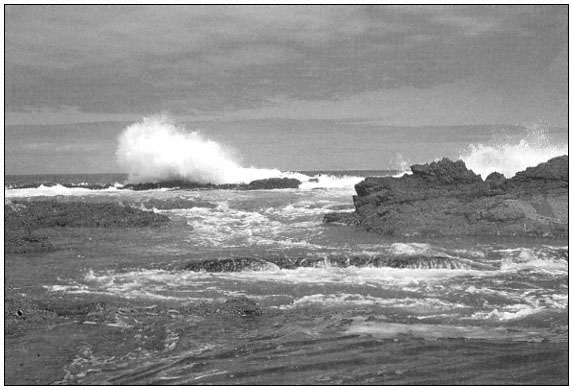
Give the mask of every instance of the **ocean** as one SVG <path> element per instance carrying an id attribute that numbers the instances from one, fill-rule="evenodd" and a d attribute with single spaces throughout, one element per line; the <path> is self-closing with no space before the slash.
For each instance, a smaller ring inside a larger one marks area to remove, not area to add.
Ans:
<path id="1" fill-rule="evenodd" d="M 385 237 L 362 231 L 355 227 L 323 224 L 323 215 L 333 211 L 353 211 L 354 185 L 365 177 L 405 174 L 396 170 L 278 172 L 280 176 L 298 178 L 302 183 L 298 189 L 242 190 L 184 190 L 173 188 L 136 191 L 121 188 L 134 174 L 13 175 L 5 177 L 5 200 L 46 199 L 91 203 L 116 202 L 169 216 L 169 226 L 160 228 L 56 228 L 43 230 L 57 250 L 40 254 L 13 254 L 5 256 L 5 279 L 30 296 L 39 297 L 61 307 L 82 307 L 96 304 L 100 308 L 82 317 L 37 327 L 25 336 L 38 353 L 37 362 L 21 362 L 17 356 L 6 356 L 6 374 L 9 382 L 25 376 L 55 377 L 51 384 L 80 385 L 164 384 L 269 385 L 465 384 L 470 385 L 513 384 L 568 384 L 568 240 L 466 237 L 424 239 Z M 256 304 L 257 315 L 226 316 L 215 307 L 233 299 L 248 299 Z M 169 163 L 148 168 L 149 179 L 173 177 Z M 149 205 L 155 201 L 173 202 L 188 201 L 189 208 L 159 209 Z M 249 178 L 268 175 L 270 171 L 239 167 L 235 173 Z M 229 266 L 219 273 L 196 265 L 215 262 Z M 7 335 L 8 347 L 22 339 Z M 477 147 L 471 157 L 489 152 Z M 277 258 L 293 266 L 280 267 Z M 126 166 L 138 167 L 138 161 L 131 160 Z M 474 165 L 484 169 L 484 159 Z M 219 176 L 208 178 L 215 183 Z"/>

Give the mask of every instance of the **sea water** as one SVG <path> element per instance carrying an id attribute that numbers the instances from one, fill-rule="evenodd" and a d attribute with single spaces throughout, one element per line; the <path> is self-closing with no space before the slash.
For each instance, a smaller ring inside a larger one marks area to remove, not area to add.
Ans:
<path id="1" fill-rule="evenodd" d="M 247 191 L 162 189 L 136 192 L 121 188 L 142 167 L 137 159 L 126 163 L 131 171 L 124 175 L 6 176 L 5 196 L 8 200 L 33 197 L 90 202 L 119 202 L 144 209 L 148 200 L 190 199 L 205 207 L 153 211 L 171 218 L 167 228 L 115 229 L 54 229 L 45 232 L 57 249 L 45 255 L 7 255 L 5 264 L 7 280 L 16 285 L 30 287 L 30 292 L 61 302 L 104 302 L 115 309 L 104 316 L 58 326 L 37 337 L 76 340 L 71 358 L 61 368 L 61 384 L 535 384 L 567 383 L 568 303 L 568 242 L 542 239 L 461 238 L 413 239 L 373 235 L 351 226 L 327 225 L 321 221 L 327 212 L 353 211 L 354 185 L 367 176 L 401 175 L 405 172 L 375 171 L 270 172 L 274 175 L 301 179 L 301 188 Z M 185 306 L 220 302 L 242 296 L 257 302 L 264 314 L 255 318 L 223 318 L 185 315 Z M 188 265 L 208 260 L 255 258 L 258 265 L 229 272 L 190 271 Z M 179 170 L 171 160 L 152 168 L 150 177 L 204 179 L 210 167 Z M 309 267 L 281 268 L 272 262 L 276 257 L 322 259 Z M 113 184 L 102 190 L 65 186 L 56 183 Z M 243 171 L 238 166 L 233 178 L 267 176 L 269 172 Z M 483 169 L 483 147 L 474 146 L 474 156 Z M 194 138 L 176 134 L 180 143 L 198 141 Z M 379 267 L 374 259 L 392 260 Z M 226 182 L 228 177 L 210 177 Z"/>

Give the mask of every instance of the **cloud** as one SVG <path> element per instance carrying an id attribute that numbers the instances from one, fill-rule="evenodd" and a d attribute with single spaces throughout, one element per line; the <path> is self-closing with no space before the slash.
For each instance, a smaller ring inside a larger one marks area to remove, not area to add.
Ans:
<path id="1" fill-rule="evenodd" d="M 556 98 L 554 89 L 544 88 L 540 82 L 528 79 L 529 84 L 517 85 L 510 91 L 500 86 L 496 87 L 481 77 L 476 77 L 421 89 L 409 87 L 363 92 L 344 98 L 328 101 L 322 101 L 278 99 L 267 107 L 242 110 L 226 114 L 225 119 L 234 120 L 255 118 L 260 119 L 280 118 L 285 119 L 307 118 L 312 119 L 360 120 L 366 118 L 375 118 L 378 124 L 410 126 L 425 126 L 487 124 L 526 124 L 540 121 L 566 127 L 568 109 L 567 98 Z M 558 121 L 554 118 L 565 118 Z"/>
<path id="2" fill-rule="evenodd" d="M 25 6 L 7 5 L 5 15 L 6 109 L 19 112 L 25 108 L 73 106 L 84 112 L 122 113 L 144 113 L 170 110 L 176 114 L 187 114 L 199 111 L 221 112 L 266 107 L 277 101 L 335 101 L 370 91 L 409 90 L 432 88 L 459 80 L 477 78 L 504 82 L 517 67 L 525 78 L 536 77 L 540 81 L 567 44 L 567 6 L 199 6 Z M 566 72 L 552 75 L 566 82 Z"/>

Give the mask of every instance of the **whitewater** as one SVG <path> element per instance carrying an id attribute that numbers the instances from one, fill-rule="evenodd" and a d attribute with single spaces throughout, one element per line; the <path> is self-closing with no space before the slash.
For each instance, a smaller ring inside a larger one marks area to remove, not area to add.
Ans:
<path id="1" fill-rule="evenodd" d="M 60 385 L 183 384 L 315 384 L 552 384 L 567 381 L 568 305 L 568 242 L 542 239 L 399 239 L 369 234 L 354 227 L 323 224 L 323 215 L 333 211 L 353 211 L 354 186 L 367 175 L 359 171 L 290 172 L 241 165 L 238 152 L 213 141 L 199 131 L 189 130 L 164 117 L 151 117 L 127 127 L 118 139 L 117 158 L 124 174 L 93 177 L 87 175 L 61 176 L 57 184 L 14 177 L 6 179 L 5 195 L 8 201 L 47 199 L 92 203 L 113 202 L 169 216 L 169 226 L 159 229 L 60 228 L 45 232 L 56 244 L 57 249 L 41 257 L 23 254 L 7 256 L 6 278 L 24 285 L 39 285 L 37 292 L 56 302 L 86 302 L 102 304 L 103 309 L 37 334 L 52 340 L 76 340 L 81 346 L 70 352 L 73 358 L 61 367 Z M 498 139 L 468 146 L 456 156 L 484 178 L 495 170 L 510 178 L 517 172 L 569 151 L 567 145 L 549 143 L 545 133 L 537 128 L 521 139 Z M 135 191 L 123 188 L 127 183 L 177 181 L 223 184 L 277 177 L 301 180 L 299 188 L 248 191 L 236 190 L 185 190 L 174 188 Z M 210 308 L 236 298 L 252 300 L 263 314 L 228 317 Z M 367 172 L 368 176 L 402 176 L 409 171 L 381 170 Z M 110 184 L 98 189 L 87 188 L 86 184 Z M 158 207 L 167 204 L 180 205 L 184 200 L 188 207 Z M 225 264 L 223 271 L 212 264 Z"/>

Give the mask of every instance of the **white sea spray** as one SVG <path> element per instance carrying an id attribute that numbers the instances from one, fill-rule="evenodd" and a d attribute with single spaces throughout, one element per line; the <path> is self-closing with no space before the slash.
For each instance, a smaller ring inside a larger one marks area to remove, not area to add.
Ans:
<path id="1" fill-rule="evenodd" d="M 485 179 L 490 173 L 497 172 L 502 174 L 507 178 L 513 177 L 517 172 L 522 171 L 529 167 L 533 167 L 550 159 L 557 156 L 568 155 L 568 143 L 554 143 L 550 142 L 547 128 L 539 125 L 529 127 L 526 135 L 522 137 L 516 138 L 501 137 L 486 143 L 470 144 L 467 149 L 458 157 L 463 160 L 468 168 L 479 174 Z"/>

